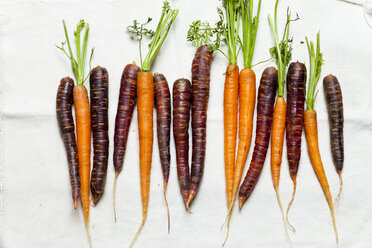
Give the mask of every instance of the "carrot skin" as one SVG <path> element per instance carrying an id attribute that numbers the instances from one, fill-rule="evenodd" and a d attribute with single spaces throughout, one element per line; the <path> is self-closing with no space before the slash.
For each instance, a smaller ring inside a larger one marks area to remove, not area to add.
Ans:
<path id="1" fill-rule="evenodd" d="M 323 85 L 326 98 L 330 126 L 331 144 L 331 148 L 332 156 L 337 172 L 341 172 L 343 168 L 344 160 L 344 146 L 343 125 L 344 121 L 343 110 L 343 106 L 342 93 L 340 85 L 336 77 L 332 75 L 328 75 L 323 80 Z"/>
<path id="2" fill-rule="evenodd" d="M 235 65 L 229 65 L 226 69 L 226 73 L 224 91 L 224 101 L 223 105 L 224 111 L 224 147 L 225 169 L 226 190 L 227 198 L 227 202 L 229 206 L 232 199 L 233 181 L 235 162 L 236 143 L 237 129 L 238 103 L 239 81 L 239 67 Z"/>
<path id="3" fill-rule="evenodd" d="M 139 147 L 140 175 L 141 193 L 143 212 L 143 218 L 146 219 L 148 207 L 149 198 L 150 182 L 150 175 L 152 158 L 153 144 L 153 120 L 154 98 L 154 87 L 153 74 L 150 72 L 139 72 L 138 75 L 137 92 L 138 98 L 137 103 L 139 135 Z"/>
<path id="4" fill-rule="evenodd" d="M 140 69 L 137 65 L 133 64 L 129 64 L 124 68 L 121 79 L 121 84 L 119 92 L 119 98 L 117 111 L 115 123 L 114 140 L 114 145 L 113 162 L 116 175 L 122 170 L 126 148 L 127 141 L 128 137 L 129 129 L 131 123 L 134 107 L 136 102 L 137 86 L 137 76 Z"/>
<path id="5" fill-rule="evenodd" d="M 170 151 L 170 137 L 171 115 L 171 110 L 170 93 L 168 83 L 166 79 L 163 74 L 156 74 L 154 77 L 155 103 L 157 115 L 157 132 L 159 151 L 160 158 L 163 175 L 164 187 L 165 189 L 168 182 L 170 167 L 170 158 L 171 160 Z"/>
<path id="6" fill-rule="evenodd" d="M 305 91 L 306 73 L 306 68 L 304 64 L 298 62 L 294 62 L 289 65 L 287 76 L 287 98 L 286 121 L 286 136 L 287 154 L 289 170 L 292 180 L 295 180 L 296 175 L 298 170 L 301 153 L 302 132 L 303 128 L 304 116 Z"/>
<path id="7" fill-rule="evenodd" d="M 197 48 L 192 64 L 192 136 L 192 155 L 191 176 L 189 197 L 187 206 L 189 206 L 191 202 L 197 193 L 202 179 L 204 168 L 206 145 L 206 137 L 207 111 L 209 98 L 210 78 L 210 68 L 212 60 L 213 51 L 210 51 L 210 47 L 206 45 Z"/>
<path id="8" fill-rule="evenodd" d="M 61 78 L 60 84 L 58 88 L 56 102 L 57 121 L 58 121 L 60 131 L 66 151 L 69 168 L 70 181 L 72 189 L 72 197 L 75 209 L 77 207 L 80 194 L 80 187 L 79 164 L 78 158 L 77 145 L 75 135 L 75 128 L 74 121 L 72 113 L 73 97 L 73 93 L 74 83 L 73 79 L 69 77 Z"/>
<path id="9" fill-rule="evenodd" d="M 185 79 L 179 79 L 174 82 L 173 87 L 173 129 L 176 151 L 177 171 L 179 184 L 180 188 L 185 204 L 187 203 L 189 196 L 190 179 L 189 166 L 189 128 L 190 116 L 192 93 L 191 84 L 189 80 Z"/>
<path id="10" fill-rule="evenodd" d="M 232 196 L 233 196 L 231 204 L 234 204 L 235 199 L 241 180 L 242 175 L 249 151 L 251 145 L 253 126 L 254 110 L 255 106 L 256 92 L 256 77 L 254 71 L 247 68 L 241 69 L 239 80 L 239 138 L 238 149 L 236 158 L 236 162 L 234 171 L 233 192 Z"/>
<path id="11" fill-rule="evenodd" d="M 273 67 L 269 67 L 264 70 L 261 79 L 258 91 L 257 108 L 257 117 L 256 132 L 255 145 L 249 169 L 243 182 L 240 187 L 239 194 L 239 207 L 241 208 L 243 204 L 253 190 L 261 173 L 263 165 L 265 161 L 270 138 L 273 119 L 274 105 L 277 87 L 278 85 L 278 71 Z"/>
<path id="12" fill-rule="evenodd" d="M 108 159 L 109 146 L 108 123 L 108 73 L 105 68 L 98 66 L 92 70 L 90 76 L 90 83 L 91 115 L 91 125 L 93 137 L 93 168 L 91 174 L 90 188 L 93 202 L 95 206 L 101 198 L 103 194 L 106 180 Z"/>
<path id="13" fill-rule="evenodd" d="M 286 111 L 286 105 L 285 101 L 283 97 L 278 97 L 274 109 L 273 126 L 272 130 L 271 141 L 271 173 L 274 187 L 277 188 L 279 185 L 280 172 L 280 168 L 282 160 L 283 147 L 285 127 Z"/>
<path id="14" fill-rule="evenodd" d="M 75 108 L 76 118 L 77 140 L 78 153 L 79 163 L 79 171 L 81 183 L 81 200 L 83 208 L 85 222 L 87 227 L 89 223 L 89 211 L 90 201 L 89 197 L 90 173 L 90 166 L 91 144 L 91 125 L 89 101 L 87 89 L 82 85 L 78 86 L 75 86 L 73 92 Z"/>
<path id="15" fill-rule="evenodd" d="M 335 218 L 333 205 L 331 193 L 330 193 L 328 181 L 325 173 L 319 150 L 318 139 L 317 116 L 316 110 L 306 110 L 304 116 L 304 124 L 307 143 L 308 151 L 313 168 L 317 176 L 322 188 L 328 203 L 331 213 L 332 220 L 335 232 L 336 238 L 336 243 L 338 243 L 338 237 Z"/>

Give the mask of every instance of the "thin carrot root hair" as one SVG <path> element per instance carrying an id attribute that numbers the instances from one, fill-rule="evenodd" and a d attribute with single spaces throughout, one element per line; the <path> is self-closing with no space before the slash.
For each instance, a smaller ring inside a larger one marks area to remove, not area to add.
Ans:
<path id="1" fill-rule="evenodd" d="M 225 219 L 225 221 L 222 226 L 221 228 L 222 230 L 222 228 L 226 222 L 227 220 L 227 231 L 225 239 L 222 245 L 223 247 L 227 241 L 229 234 L 230 221 L 231 219 L 232 213 L 232 209 L 234 204 L 233 204 L 235 200 L 235 197 L 233 197 L 233 200 L 230 205 L 229 208 L 227 215 Z"/>
<path id="2" fill-rule="evenodd" d="M 115 175 L 113 189 L 113 204 L 114 216 L 115 224 L 117 219 L 116 214 L 116 186 L 117 182 L 118 172 L 115 172 Z"/>
<path id="3" fill-rule="evenodd" d="M 146 214 L 145 217 L 144 215 L 141 223 L 135 235 L 130 244 L 129 248 L 133 247 L 134 244 L 140 232 L 144 225 L 146 218 Z"/>
<path id="4" fill-rule="evenodd" d="M 165 181 L 164 184 L 164 188 L 163 190 L 164 198 L 166 205 L 167 210 L 168 224 L 168 235 L 170 232 L 170 214 L 169 207 L 167 199 L 166 194 L 167 183 Z"/>
<path id="5" fill-rule="evenodd" d="M 338 171 L 339 176 L 340 180 L 340 186 L 338 194 L 336 198 L 335 203 L 339 202 L 340 198 L 343 185 L 343 181 L 341 171 Z"/>
<path id="6" fill-rule="evenodd" d="M 91 238 L 91 236 L 89 228 L 89 223 L 86 222 L 86 229 L 88 234 L 89 242 L 90 247 L 92 248 L 93 246 Z"/>
<path id="7" fill-rule="evenodd" d="M 287 223 L 291 228 L 295 233 L 296 231 L 296 230 L 293 225 L 289 222 L 288 217 L 288 213 L 291 206 L 294 200 L 294 198 L 296 190 L 296 179 L 294 176 L 293 181 L 293 190 L 292 197 L 288 205 L 286 212 L 286 221 Z"/>
<path id="8" fill-rule="evenodd" d="M 279 193 L 279 191 L 278 187 L 275 186 L 275 189 L 277 198 L 281 211 L 284 225 L 285 229 L 286 235 L 290 243 L 291 248 L 292 247 L 292 243 L 288 232 L 286 219 L 285 217 L 283 208 Z"/>

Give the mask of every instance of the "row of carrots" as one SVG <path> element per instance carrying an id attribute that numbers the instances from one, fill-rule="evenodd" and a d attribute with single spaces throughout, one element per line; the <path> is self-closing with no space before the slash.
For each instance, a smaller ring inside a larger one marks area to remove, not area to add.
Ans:
<path id="1" fill-rule="evenodd" d="M 256 98 L 256 78 L 252 63 L 262 0 L 258 1 L 256 16 L 253 12 L 254 0 L 223 0 L 222 9 L 218 8 L 219 21 L 213 26 L 204 21 L 194 21 L 190 26 L 187 37 L 197 49 L 192 64 L 192 83 L 184 78 L 174 81 L 172 98 L 165 75 L 151 73 L 151 66 L 167 36 L 178 13 L 178 9 L 172 9 L 166 0 L 163 4 L 160 20 L 155 31 L 146 27 L 152 18 L 141 24 L 136 19 L 127 29 L 130 34 L 139 39 L 141 68 L 133 62 L 125 67 L 122 75 L 115 123 L 113 163 L 115 171 L 113 204 L 116 222 L 115 200 L 116 184 L 119 174 L 123 167 L 128 135 L 134 109 L 137 103 L 139 139 L 140 177 L 143 219 L 130 245 L 132 247 L 147 217 L 153 142 L 153 109 L 156 108 L 157 131 L 160 160 L 163 174 L 164 194 L 168 216 L 168 233 L 170 225 L 169 211 L 166 194 L 170 168 L 170 128 L 173 120 L 173 134 L 175 142 L 178 179 L 181 193 L 187 210 L 198 191 L 203 175 L 206 150 L 206 130 L 211 62 L 215 51 L 221 52 L 229 62 L 225 73 L 224 106 L 224 147 L 227 203 L 227 234 L 223 245 L 227 241 L 234 202 L 238 192 L 240 209 L 254 188 L 262 170 L 271 137 L 271 168 L 273 183 L 281 210 L 287 235 L 287 224 L 291 226 L 288 220 L 288 210 L 294 199 L 296 188 L 296 178 L 300 159 L 302 130 L 304 125 L 310 159 L 330 207 L 337 243 L 338 239 L 331 194 L 319 152 L 316 115 L 314 104 L 317 95 L 316 86 L 319 79 L 323 62 L 318 33 L 316 44 L 306 39 L 310 60 L 310 69 L 308 75 L 304 63 L 294 62 L 287 67 L 292 57 L 292 40 L 289 36 L 289 28 L 292 21 L 289 9 L 282 40 L 279 40 L 277 21 L 278 0 L 275 5 L 274 21 L 268 16 L 276 45 L 270 49 L 271 59 L 276 61 L 278 68 L 268 67 L 263 72 L 257 93 L 257 118 L 255 144 L 251 162 L 245 178 L 241 181 L 252 138 L 254 113 Z M 74 207 L 81 201 L 90 243 L 92 247 L 89 231 L 89 216 L 90 194 L 94 205 L 98 203 L 104 191 L 108 161 L 109 146 L 108 123 L 108 71 L 100 65 L 84 74 L 88 47 L 89 25 L 81 19 L 74 33 L 76 48 L 76 60 L 73 53 L 65 22 L 63 23 L 66 40 L 58 48 L 63 51 L 70 60 L 77 83 L 68 77 L 62 79 L 57 92 L 57 117 L 68 160 Z M 330 118 L 332 155 L 342 183 L 341 173 L 343 166 L 343 110 L 341 89 L 336 77 L 329 75 L 323 79 Z M 285 216 L 279 194 L 279 181 L 284 139 L 286 133 L 287 153 L 290 172 L 293 183 L 293 194 Z M 150 38 L 148 53 L 143 60 L 141 47 L 143 38 Z M 189 166 L 189 126 L 191 118 L 192 147 L 191 172 Z M 240 71 L 236 61 L 240 50 L 243 52 L 244 68 Z M 84 83 L 89 77 L 90 85 L 90 101 Z M 93 167 L 91 172 L 91 133 L 93 137 Z M 224 42 L 228 48 L 227 56 L 219 47 Z M 72 108 L 74 104 L 76 124 L 76 138 Z M 287 81 L 287 104 L 284 98 L 284 89 Z M 94 51 L 92 48 L 89 63 L 89 67 Z"/>

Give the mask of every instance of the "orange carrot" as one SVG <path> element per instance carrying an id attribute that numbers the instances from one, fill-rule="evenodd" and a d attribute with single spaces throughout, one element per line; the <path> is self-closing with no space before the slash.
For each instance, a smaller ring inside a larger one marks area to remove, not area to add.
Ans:
<path id="1" fill-rule="evenodd" d="M 236 139 L 237 131 L 237 124 L 238 102 L 239 75 L 239 67 L 235 65 L 229 64 L 226 70 L 225 84 L 224 95 L 224 104 L 223 102 L 224 110 L 224 145 L 225 167 L 226 186 L 226 190 L 228 206 L 231 204 L 232 198 L 233 185 L 233 181 L 235 162 Z"/>
<path id="2" fill-rule="evenodd" d="M 307 108 L 304 115 L 304 122 L 305 132 L 307 143 L 308 151 L 313 168 L 317 176 L 322 188 L 329 206 L 331 213 L 332 220 L 336 238 L 336 243 L 338 243 L 338 236 L 331 193 L 330 194 L 329 186 L 322 162 L 319 150 L 318 140 L 317 117 L 316 111 L 314 109 L 314 104 L 316 97 L 316 93 L 315 89 L 321 73 L 321 66 L 323 62 L 322 55 L 320 51 L 320 35 L 318 32 L 317 39 L 316 50 L 312 41 L 309 43 L 307 37 L 305 37 L 308 49 L 310 61 L 310 68 L 308 85 L 306 101 Z"/>
<path id="3" fill-rule="evenodd" d="M 292 39 L 289 38 L 289 31 L 291 19 L 291 13 L 287 9 L 287 19 L 282 40 L 280 42 L 278 37 L 277 16 L 277 9 L 279 0 L 277 0 L 275 5 L 274 18 L 274 23 L 269 14 L 268 18 L 274 38 L 275 46 L 269 50 L 277 62 L 278 68 L 278 97 L 274 108 L 273 125 L 271 140 L 271 171 L 273 184 L 282 215 L 286 233 L 288 240 L 290 241 L 287 229 L 287 225 L 279 193 L 279 189 L 280 167 L 282 162 L 283 146 L 286 117 L 286 103 L 283 97 L 284 93 L 285 80 L 286 76 L 286 68 L 291 58 L 291 53 L 292 49 L 291 44 Z"/>
<path id="4" fill-rule="evenodd" d="M 137 106 L 138 118 L 139 140 L 139 145 L 140 151 L 139 155 L 140 163 L 140 177 L 141 193 L 143 218 L 140 227 L 137 232 L 138 233 L 144 224 L 147 216 L 148 204 L 149 198 L 150 176 L 152 158 L 153 138 L 153 119 L 154 97 L 154 91 L 153 74 L 150 72 L 139 72 L 137 80 Z"/>
<path id="5" fill-rule="evenodd" d="M 331 212 L 332 220 L 336 236 L 336 243 L 338 243 L 338 237 L 333 205 L 332 198 L 329 188 L 329 185 L 327 179 L 321 159 L 318 142 L 317 119 L 317 115 L 315 110 L 311 110 L 307 109 L 305 112 L 305 118 L 304 122 L 308 151 L 314 170 L 317 176 L 326 197 Z"/>
<path id="6" fill-rule="evenodd" d="M 139 35 L 139 42 L 143 41 L 142 40 L 143 35 L 151 35 L 153 38 L 150 44 L 148 52 L 143 62 L 141 57 L 141 72 L 138 73 L 137 84 L 137 103 L 139 138 L 140 179 L 142 207 L 143 216 L 142 221 L 130 245 L 132 247 L 146 220 L 148 207 L 150 186 L 150 175 L 152 158 L 153 144 L 153 124 L 154 94 L 154 84 L 153 75 L 150 71 L 150 68 L 157 54 L 165 40 L 172 24 L 174 21 L 178 13 L 178 9 L 173 10 L 171 9 L 168 1 L 164 1 L 163 4 L 162 12 L 159 23 L 155 32 L 151 32 L 143 26 L 151 21 L 150 17 L 146 23 L 139 26 L 136 20 L 132 26 L 128 26 L 128 31 L 135 35 Z M 141 48 L 141 42 L 139 48 Z"/>
<path id="7" fill-rule="evenodd" d="M 63 19 L 64 30 L 66 38 L 66 42 L 63 42 L 61 47 L 56 46 L 65 53 L 71 62 L 73 71 L 77 80 L 77 86 L 74 87 L 73 94 L 76 117 L 77 145 L 79 164 L 79 170 L 81 185 L 81 199 L 85 222 L 90 244 L 92 246 L 89 228 L 89 213 L 90 201 L 89 197 L 90 191 L 90 163 L 91 141 L 91 129 L 90 108 L 88 94 L 87 90 L 83 84 L 88 79 L 84 75 L 85 60 L 87 51 L 87 45 L 89 30 L 89 25 L 82 20 L 77 24 L 77 28 L 74 32 L 76 43 L 77 60 L 75 60 L 67 32 L 67 28 Z M 82 45 L 80 43 L 80 33 L 85 27 L 85 32 Z M 67 42 L 69 54 L 65 51 L 64 46 Z M 91 59 L 94 52 L 93 48 L 89 59 Z"/>

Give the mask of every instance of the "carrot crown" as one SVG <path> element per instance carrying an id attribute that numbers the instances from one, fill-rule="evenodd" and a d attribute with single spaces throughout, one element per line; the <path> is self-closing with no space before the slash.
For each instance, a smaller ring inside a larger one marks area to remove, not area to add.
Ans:
<path id="1" fill-rule="evenodd" d="M 73 71 L 77 81 L 77 85 L 83 85 L 87 79 L 89 75 L 91 68 L 91 60 L 94 52 L 94 48 L 92 48 L 89 63 L 89 71 L 86 77 L 84 75 L 85 61 L 86 59 L 89 30 L 89 24 L 84 22 L 84 20 L 80 20 L 77 25 L 77 27 L 74 33 L 76 45 L 76 54 L 77 60 L 74 56 L 72 50 L 71 45 L 68 34 L 66 24 L 64 19 L 63 24 L 66 41 L 62 42 L 60 46 L 55 45 L 58 49 L 62 50 L 69 59 L 71 63 Z M 83 39 L 82 46 L 81 45 L 81 39 L 80 34 L 85 27 L 85 31 Z M 69 53 L 67 53 L 64 47 L 67 41 L 68 49 Z"/>
<path id="2" fill-rule="evenodd" d="M 253 16 L 253 0 L 240 0 L 241 11 L 242 21 L 242 38 L 241 43 L 243 54 L 244 60 L 244 64 L 245 68 L 252 68 L 252 61 L 255 45 L 258 27 L 259 19 L 261 4 L 261 0 L 259 0 L 256 16 Z"/>
<path id="3" fill-rule="evenodd" d="M 309 71 L 308 90 L 306 100 L 307 109 L 309 110 L 313 110 L 314 108 L 314 104 L 318 91 L 314 92 L 321 73 L 321 67 L 324 61 L 323 58 L 322 54 L 320 51 L 320 34 L 318 31 L 317 36 L 317 40 L 316 49 L 315 51 L 314 43 L 311 41 L 309 42 L 307 37 L 305 37 L 307 46 L 308 47 L 309 57 L 310 67 Z"/>
<path id="4" fill-rule="evenodd" d="M 141 66 L 142 71 L 150 71 L 150 68 L 161 47 L 163 44 L 169 32 L 170 28 L 177 16 L 179 11 L 178 9 L 171 9 L 168 1 L 164 1 L 163 4 L 161 16 L 157 27 L 155 31 L 145 28 L 145 25 L 149 23 L 153 19 L 148 18 L 147 22 L 139 25 L 138 21 L 136 20 L 133 21 L 133 25 L 127 27 L 128 32 L 135 35 L 139 38 L 139 50 L 140 54 Z M 143 36 L 147 36 L 152 39 L 149 45 L 149 49 L 147 54 L 144 60 L 142 62 L 142 52 L 141 45 Z"/>
<path id="5" fill-rule="evenodd" d="M 223 30 L 224 38 L 225 36 L 225 41 L 228 47 L 228 59 L 230 64 L 235 65 L 237 64 L 237 58 L 238 54 L 237 45 L 239 42 L 239 36 L 240 14 L 240 5 L 239 7 L 240 0 L 222 0 L 225 11 L 226 22 L 225 27 Z M 219 14 L 221 15 L 222 11 L 218 9 Z"/>
<path id="6" fill-rule="evenodd" d="M 277 9 L 279 0 L 276 0 L 274 16 L 274 22 L 273 22 L 269 13 L 268 18 L 274 38 L 275 46 L 270 49 L 271 56 L 276 60 L 278 67 L 278 97 L 282 97 L 284 93 L 285 78 L 286 72 L 286 68 L 290 61 L 292 56 L 291 54 L 292 50 L 292 45 L 291 45 L 293 38 L 289 39 L 289 34 L 290 22 L 298 19 L 298 16 L 295 20 L 290 20 L 291 14 L 288 7 L 287 10 L 287 18 L 282 40 L 279 42 L 277 23 Z"/>

